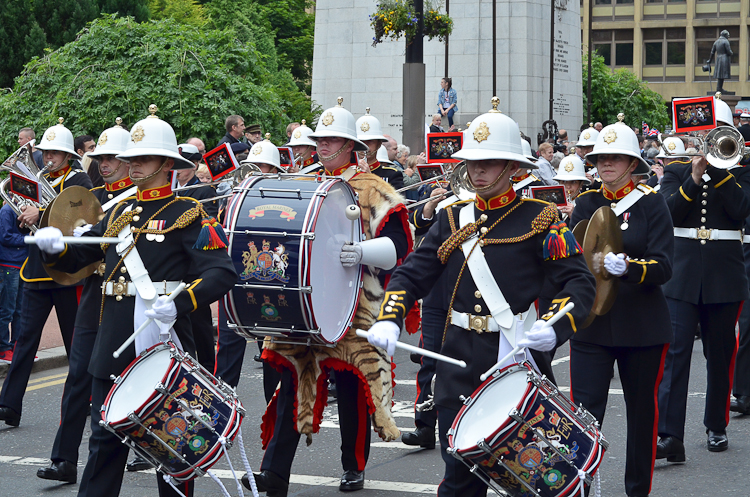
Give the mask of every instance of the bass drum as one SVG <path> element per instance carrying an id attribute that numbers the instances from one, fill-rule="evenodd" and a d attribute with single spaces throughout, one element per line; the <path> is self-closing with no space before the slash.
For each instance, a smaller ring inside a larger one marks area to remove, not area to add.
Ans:
<path id="1" fill-rule="evenodd" d="M 333 344 L 342 338 L 351 324 L 357 305 L 362 278 L 361 266 L 343 267 L 339 258 L 343 244 L 363 240 L 361 219 L 349 220 L 346 215 L 346 207 L 357 203 L 356 194 L 348 183 L 339 178 L 325 179 L 315 176 L 281 176 L 253 176 L 240 184 L 228 205 L 226 218 L 229 252 L 239 276 L 234 288 L 224 297 L 225 308 L 235 331 L 249 339 L 257 340 L 269 335 L 279 342 Z"/>

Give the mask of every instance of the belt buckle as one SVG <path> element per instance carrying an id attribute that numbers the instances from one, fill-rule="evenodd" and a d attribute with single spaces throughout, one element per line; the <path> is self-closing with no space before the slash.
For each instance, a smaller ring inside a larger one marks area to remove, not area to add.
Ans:
<path id="1" fill-rule="evenodd" d="M 698 230 L 697 228 L 697 238 L 700 240 L 709 240 L 710 238 L 712 229 L 699 228 Z"/>
<path id="2" fill-rule="evenodd" d="M 117 301 L 121 301 L 123 297 L 127 295 L 128 287 L 128 282 L 126 282 L 124 277 L 120 276 L 118 281 L 113 283 L 113 292 L 112 292 L 115 297 Z"/>
<path id="3" fill-rule="evenodd" d="M 487 316 L 478 316 L 470 314 L 470 329 L 480 334 L 487 331 L 488 320 Z"/>

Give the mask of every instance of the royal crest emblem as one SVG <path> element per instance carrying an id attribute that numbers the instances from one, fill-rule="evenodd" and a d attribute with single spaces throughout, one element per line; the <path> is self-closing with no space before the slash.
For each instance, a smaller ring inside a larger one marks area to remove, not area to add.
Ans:
<path id="1" fill-rule="evenodd" d="M 256 145 L 258 146 L 253 147 L 253 155 L 257 155 L 256 156 L 262 153 L 262 148 L 260 145 Z"/>
<path id="2" fill-rule="evenodd" d="M 102 146 L 108 141 L 108 138 L 106 133 L 102 133 L 102 134 L 97 144 L 97 145 Z"/>
<path id="3" fill-rule="evenodd" d="M 293 135 L 294 138 L 297 139 L 301 138 L 301 131 L 297 130 L 296 129 Z"/>
<path id="4" fill-rule="evenodd" d="M 583 136 L 584 139 L 588 140 L 590 137 L 591 136 L 589 131 L 586 131 Z"/>
<path id="5" fill-rule="evenodd" d="M 331 112 L 327 112 L 321 119 L 322 124 L 326 126 L 330 126 L 334 122 L 334 118 L 332 113 Z"/>
<path id="6" fill-rule="evenodd" d="M 574 166 L 571 162 L 567 162 L 564 167 L 565 171 L 568 172 L 572 172 L 574 168 Z"/>
<path id="7" fill-rule="evenodd" d="M 248 251 L 243 251 L 242 258 L 244 269 L 240 276 L 241 280 L 255 279 L 266 282 L 274 280 L 278 280 L 284 283 L 289 283 L 289 278 L 285 273 L 289 263 L 288 260 L 289 257 L 283 244 L 278 243 L 276 248 L 271 251 L 270 244 L 267 240 L 263 240 L 262 246 L 262 250 L 258 251 L 253 240 L 248 243 Z"/>
<path id="8" fill-rule="evenodd" d="M 271 321 L 276 321 L 280 319 L 279 313 L 277 309 L 270 301 L 270 297 L 264 294 L 264 302 L 261 306 L 261 317 L 266 320 Z"/>
<path id="9" fill-rule="evenodd" d="M 487 122 L 481 122 L 478 126 L 476 130 L 474 131 L 473 136 L 476 141 L 480 143 L 483 141 L 487 140 L 491 133 L 486 123 Z"/>
<path id="10" fill-rule="evenodd" d="M 676 148 L 676 144 L 674 142 L 670 142 L 667 146 L 667 147 L 669 150 L 670 151 L 674 151 Z"/>
<path id="11" fill-rule="evenodd" d="M 50 131 L 47 135 L 47 137 L 46 137 L 48 141 L 52 141 L 54 140 L 56 135 L 54 131 Z"/>
<path id="12" fill-rule="evenodd" d="M 368 122 L 367 123 L 366 121 L 361 124 L 360 128 L 362 132 L 366 132 L 370 130 L 370 126 Z"/>
<path id="13" fill-rule="evenodd" d="M 131 140 L 135 143 L 137 143 L 141 141 L 145 138 L 145 132 L 141 125 L 137 125 L 131 134 Z"/>
<path id="14" fill-rule="evenodd" d="M 609 129 L 603 138 L 603 140 L 608 144 L 610 144 L 616 141 L 617 137 L 616 133 L 613 129 Z"/>

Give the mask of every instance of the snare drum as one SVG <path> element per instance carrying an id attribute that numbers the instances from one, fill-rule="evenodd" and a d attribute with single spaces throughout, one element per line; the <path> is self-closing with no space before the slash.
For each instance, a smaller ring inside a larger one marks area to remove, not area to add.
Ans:
<path id="1" fill-rule="evenodd" d="M 160 471 L 171 476 L 178 481 L 186 481 L 203 474 L 222 457 L 220 437 L 224 437 L 228 448 L 239 430 L 245 411 L 231 387 L 210 374 L 188 355 L 175 348 L 171 343 L 160 343 L 148 349 L 135 359 L 115 382 L 101 410 L 102 425 L 149 461 Z"/>
<path id="2" fill-rule="evenodd" d="M 361 266 L 343 267 L 340 261 L 340 253 L 344 243 L 363 240 L 361 219 L 349 220 L 346 216 L 346 206 L 357 204 L 356 195 L 348 183 L 339 178 L 326 179 L 316 176 L 298 175 L 293 177 L 264 176 L 248 178 L 238 188 L 227 209 L 227 229 L 229 252 L 239 276 L 234 288 L 224 297 L 225 308 L 236 332 L 252 340 L 272 335 L 277 340 L 289 342 L 332 344 L 340 340 L 350 326 L 356 309 L 362 277 Z"/>
<path id="3" fill-rule="evenodd" d="M 588 484 L 600 464 L 608 444 L 599 430 L 593 416 L 581 407 L 576 407 L 545 377 L 540 377 L 527 363 L 510 365 L 488 379 L 466 401 L 448 433 L 449 452 L 462 461 L 491 488 L 501 494 L 516 497 L 540 496 L 547 497 L 561 497 L 573 495 L 581 489 L 580 469 Z"/>

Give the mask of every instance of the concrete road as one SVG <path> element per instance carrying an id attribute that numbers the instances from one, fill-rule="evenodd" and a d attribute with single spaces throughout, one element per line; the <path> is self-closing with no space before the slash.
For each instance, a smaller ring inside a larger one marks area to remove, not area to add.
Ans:
<path id="1" fill-rule="evenodd" d="M 728 431 L 730 442 L 729 451 L 722 453 L 709 453 L 705 447 L 705 434 L 702 422 L 706 375 L 700 342 L 696 342 L 693 358 L 686 432 L 687 464 L 677 466 L 657 460 L 651 496 L 705 497 L 750 495 L 750 416 L 732 415 Z M 60 368 L 34 373 L 27 393 L 20 427 L 12 428 L 0 423 L 0 496 L 24 497 L 31 496 L 58 497 L 75 495 L 78 485 L 56 485 L 35 476 L 37 468 L 46 464 L 58 422 L 59 403 L 67 369 Z M 443 467 L 438 450 L 413 449 L 398 442 L 384 443 L 373 433 L 371 455 L 366 471 L 366 487 L 358 496 L 383 497 L 397 495 L 435 494 L 442 477 Z M 309 447 L 300 442 L 294 463 L 290 495 L 307 497 L 339 495 L 338 482 L 341 473 L 337 411 L 333 402 L 326 410 L 323 426 Z M 623 479 L 625 444 L 625 409 L 619 381 L 616 374 L 612 381 L 608 408 L 603 431 L 610 444 L 601 471 L 603 496 L 624 496 Z M 259 435 L 260 418 L 264 410 L 261 368 L 251 359 L 257 348 L 249 343 L 238 393 L 248 412 L 242 427 L 247 454 L 253 469 L 258 469 L 262 456 Z M 398 427 L 408 431 L 413 429 L 412 400 L 415 394 L 415 379 L 418 368 L 403 351 L 397 351 L 396 385 L 394 410 Z M 143 473 L 126 473 L 121 495 L 125 497 L 156 496 L 154 474 Z M 568 386 L 568 348 L 558 351 L 555 370 L 561 388 L 565 391 Z M 210 478 L 199 478 L 195 496 L 221 496 L 221 491 Z M 233 496 L 238 494 L 225 458 L 214 467 Z M 240 472 L 244 471 L 238 448 L 234 447 L 230 452 L 233 467 Z M 79 476 L 86 461 L 87 443 L 85 438 L 80 450 Z M 409 337 L 408 342 L 416 343 L 416 337 Z"/>

